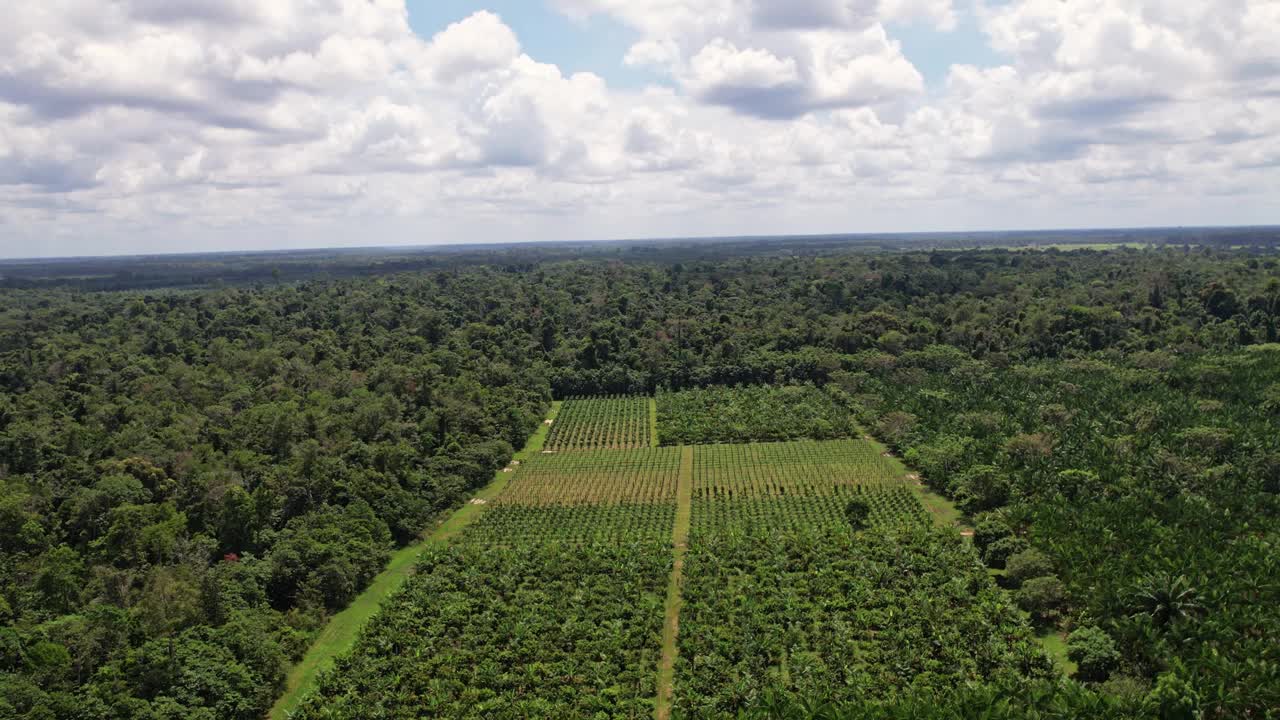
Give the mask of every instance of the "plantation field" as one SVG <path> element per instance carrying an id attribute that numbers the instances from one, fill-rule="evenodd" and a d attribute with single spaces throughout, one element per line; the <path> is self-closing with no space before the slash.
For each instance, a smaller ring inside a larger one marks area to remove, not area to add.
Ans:
<path id="1" fill-rule="evenodd" d="M 361 636 L 353 653 L 338 660 L 335 669 L 323 675 L 317 693 L 304 702 L 295 717 L 301 720 L 435 717 L 499 719 L 552 718 L 650 718 L 653 713 L 656 668 L 660 651 L 664 598 L 672 560 L 668 543 L 579 545 L 534 543 L 505 547 L 463 543 L 424 552 L 416 573 L 388 603 Z"/>
<path id="2" fill-rule="evenodd" d="M 511 504 L 500 504 L 489 509 L 462 536 L 461 541 L 488 544 L 519 545 L 532 542 L 555 541 L 569 543 L 669 543 L 676 514 L 676 503 L 641 503 L 556 506 L 523 506 Z"/>
<path id="3" fill-rule="evenodd" d="M 675 715 L 690 718 L 730 718 L 757 703 L 768 690 L 779 689 L 835 701 L 889 699 L 909 689 L 952 688 L 970 681 L 1049 675 L 1052 670 L 1015 606 L 994 584 L 970 548 L 952 532 L 917 524 L 882 533 L 879 529 L 855 534 L 834 525 L 793 533 L 693 531 L 686 563 L 674 689 Z"/>
<path id="4" fill-rule="evenodd" d="M 877 446 L 865 440 L 836 440 L 702 446 L 694 450 L 694 499 L 734 499 L 760 497 L 812 496 L 830 495 L 839 488 L 895 486 L 901 484 L 901 474 L 891 462 L 881 456 Z"/>
<path id="5" fill-rule="evenodd" d="M 839 390 L 824 390 L 811 385 L 778 386 L 757 386 L 736 388 L 718 387 L 659 393 L 656 398 L 658 433 L 661 444 L 665 445 L 818 439 L 853 437 L 859 433 L 849 409 Z"/>
<path id="6" fill-rule="evenodd" d="M 952 530 L 938 530 L 897 464 L 861 438 L 619 449 L 583 449 L 578 440 L 561 445 L 580 449 L 527 456 L 510 470 L 504 490 L 477 508 L 478 517 L 446 546 L 429 550 L 404 588 L 392 598 L 297 716 L 306 720 L 380 717 L 535 718 L 730 718 L 759 702 L 768 690 L 821 695 L 837 700 L 890 698 L 909 689 L 948 689 L 973 681 L 1047 675 L 1049 666 L 1020 613 L 993 583 L 971 548 Z M 867 509 L 855 528 L 848 511 L 855 499 Z"/>
<path id="7" fill-rule="evenodd" d="M 869 524 L 881 529 L 903 525 L 927 525 L 932 520 L 914 494 L 905 488 L 836 488 L 833 494 L 809 497 L 773 497 L 726 500 L 694 500 L 692 506 L 692 528 L 694 533 L 735 532 L 801 532 L 814 527 L 839 529 L 851 527 L 845 511 L 848 502 L 855 498 L 863 499 L 870 505 Z"/>
<path id="8" fill-rule="evenodd" d="M 553 505 L 674 502 L 680 455 L 679 448 L 646 448 L 637 450 L 589 451 L 559 454 L 541 454 L 517 467 L 507 489 L 495 500 L 499 504 L 536 505 Z"/>
<path id="9" fill-rule="evenodd" d="M 649 398 L 641 396 L 623 396 L 599 398 L 577 398 L 564 401 L 560 414 L 551 428 L 545 448 L 556 452 L 585 450 L 646 448 L 651 445 Z"/>

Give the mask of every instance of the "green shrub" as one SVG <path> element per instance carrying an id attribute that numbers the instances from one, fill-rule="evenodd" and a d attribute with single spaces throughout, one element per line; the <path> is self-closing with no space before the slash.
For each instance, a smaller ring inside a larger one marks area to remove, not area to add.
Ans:
<path id="1" fill-rule="evenodd" d="M 1050 624 L 1058 618 L 1060 611 L 1066 600 L 1065 587 L 1056 575 L 1031 578 L 1024 583 L 1015 596 L 1020 607 L 1031 614 L 1032 621 L 1038 625 Z"/>
<path id="2" fill-rule="evenodd" d="M 1079 666 L 1077 675 L 1081 680 L 1103 681 L 1108 678 L 1119 662 L 1120 655 L 1114 640 L 1104 631 L 1096 627 L 1083 627 L 1071 633 L 1068 639 L 1068 657 Z"/>
<path id="3" fill-rule="evenodd" d="M 1011 535 L 999 539 L 988 545 L 983 555 L 983 559 L 989 567 L 1001 569 L 1006 567 L 1007 559 L 1014 555 L 1027 549 L 1029 545 L 1025 539 L 1018 536 Z"/>
<path id="4" fill-rule="evenodd" d="M 1011 588 L 1019 588 L 1027 581 L 1035 578 L 1052 575 L 1054 571 L 1053 563 L 1046 555 L 1033 548 L 1021 551 L 1009 557 L 1005 565 L 1006 573 L 1005 577 Z"/>

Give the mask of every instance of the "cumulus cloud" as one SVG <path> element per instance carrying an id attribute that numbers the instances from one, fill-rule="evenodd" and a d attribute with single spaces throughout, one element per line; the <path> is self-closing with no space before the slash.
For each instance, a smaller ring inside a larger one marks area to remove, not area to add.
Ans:
<path id="1" fill-rule="evenodd" d="M 641 0 L 558 0 L 560 8 L 575 18 L 605 13 L 635 28 L 644 36 L 625 53 L 627 65 L 645 66 L 669 73 L 690 95 L 709 104 L 729 107 L 747 116 L 787 119 L 830 108 L 876 105 L 910 98 L 923 91 L 923 78 L 886 32 L 884 22 L 926 19 L 940 27 L 950 28 L 956 23 L 950 0 Z"/>
<path id="2" fill-rule="evenodd" d="M 499 16 L 487 11 L 480 11 L 459 22 L 452 24 L 433 38 L 423 53 L 422 66 L 437 79 L 446 83 L 466 74 L 496 69 L 510 64 L 520 53 L 520 44 L 514 33 L 504 24 Z"/>
<path id="3" fill-rule="evenodd" d="M 1016 0 L 978 5 L 975 20 L 1004 64 L 952 66 L 943 85 L 929 88 L 892 33 L 908 22 L 944 34 L 971 5 L 938 0 L 548 0 L 573 19 L 603 14 L 635 31 L 635 43 L 618 49 L 618 61 L 656 73 L 663 82 L 640 90 L 619 90 L 592 73 L 571 74 L 526 53 L 516 33 L 498 14 L 480 10 L 423 38 L 412 32 L 403 0 L 226 0 L 215 4 L 193 0 L 49 0 L 13 4 L 0 27 L 0 255 L 99 250 L 86 238 L 129 238 L 123 249 L 187 249 L 201 237 L 212 246 L 276 243 L 384 242 L 824 231 L 1107 221 L 1203 222 L 1206 216 L 1257 223 L 1280 188 L 1280 3 L 1276 0 Z"/>

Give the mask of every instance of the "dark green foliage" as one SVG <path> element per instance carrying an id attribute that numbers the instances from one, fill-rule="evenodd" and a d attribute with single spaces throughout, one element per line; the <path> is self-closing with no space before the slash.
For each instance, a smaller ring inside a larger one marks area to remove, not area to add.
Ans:
<path id="1" fill-rule="evenodd" d="M 662 445 L 790 440 L 806 438 L 820 440 L 854 436 L 857 429 L 843 393 L 833 388 L 825 390 L 809 385 L 774 387 L 709 388 L 674 392 L 660 392 L 657 397 L 658 435 Z"/>
<path id="2" fill-rule="evenodd" d="M 270 572 L 267 588 L 274 605 L 282 609 L 299 605 L 323 605 L 332 610 L 345 606 L 381 569 L 387 558 L 392 539 L 385 523 L 362 500 L 342 508 L 325 507 L 293 520 L 281 531 L 270 558 Z"/>
<path id="3" fill-rule="evenodd" d="M 1175 575 L 1170 572 L 1158 572 L 1141 578 L 1132 591 L 1130 602 L 1134 615 L 1148 617 L 1155 626 L 1162 627 L 1194 617 L 1204 609 L 1199 600 L 1199 593 L 1185 575 Z"/>
<path id="4" fill-rule="evenodd" d="M 1207 352 L 1203 346 L 1187 355 L 1141 350 L 1060 360 L 1009 363 L 1008 358 L 974 359 L 945 375 L 914 376 L 906 387 L 901 363 L 870 365 L 858 396 L 876 403 L 865 414 L 882 418 L 887 411 L 910 413 L 918 420 L 899 442 L 906 448 L 931 447 L 948 438 L 969 438 L 968 455 L 952 473 L 957 478 L 995 468 L 1011 481 L 1008 501 L 995 515 L 978 515 L 976 541 L 989 565 L 998 567 L 1029 544 L 1049 557 L 1065 591 L 1061 599 L 1049 580 L 1024 591 L 1024 603 L 1043 623 L 1066 617 L 1107 627 L 1120 652 L 1116 671 L 1150 683 L 1169 673 L 1165 691 L 1227 716 L 1241 716 L 1274 705 L 1274 697 L 1258 690 L 1274 683 L 1280 649 L 1261 638 L 1279 632 L 1276 544 L 1280 531 L 1273 456 L 1280 450 L 1280 435 L 1263 397 L 1280 378 L 1280 348 L 1265 345 L 1232 352 Z"/>
<path id="5" fill-rule="evenodd" d="M 991 513 L 979 517 L 976 522 L 973 539 L 974 544 L 978 551 L 985 556 L 989 549 L 996 543 L 1011 536 L 1012 531 L 1006 518 L 999 514 Z"/>
<path id="6" fill-rule="evenodd" d="M 1078 665 L 1077 676 L 1083 680 L 1094 681 L 1105 681 L 1119 664 L 1120 654 L 1114 641 L 1106 632 L 1096 627 L 1085 627 L 1073 631 L 1068 638 L 1068 657 Z"/>
<path id="7" fill-rule="evenodd" d="M 865 499 L 856 497 L 849 500 L 845 506 L 845 515 L 851 527 L 856 530 L 860 530 L 866 528 L 869 523 L 869 519 L 872 509 L 871 504 Z"/>
<path id="8" fill-rule="evenodd" d="M 948 691 L 909 691 L 901 697 L 886 701 L 874 700 L 828 701 L 822 694 L 806 695 L 773 691 L 765 694 L 760 702 L 737 716 L 742 720 L 974 720 L 1027 720 L 1031 718 L 1076 718 L 1094 720 L 1149 720 L 1153 718 L 1173 718 L 1177 715 L 1158 715 L 1159 703 L 1142 695 L 1135 697 L 1118 697 L 1073 683 L 1044 681 L 997 684 L 975 684 Z"/>
<path id="9" fill-rule="evenodd" d="M 655 672 L 660 651 L 663 600 L 672 558 L 666 543 L 576 545 L 532 542 L 516 547 L 499 547 L 471 544 L 427 551 L 409 582 L 385 607 L 361 638 L 354 654 L 341 659 L 324 677 L 316 694 L 300 708 L 297 718 L 358 719 L 373 717 L 535 718 L 652 717 Z"/>
<path id="10" fill-rule="evenodd" d="M 989 542 L 982 556 L 987 565 L 992 568 L 999 569 L 1004 569 L 1009 558 L 1029 548 L 1029 544 L 1024 537 L 1012 535 L 1006 535 L 996 540 Z"/>
<path id="11" fill-rule="evenodd" d="M 1031 614 L 1032 621 L 1038 625 L 1045 625 L 1057 620 L 1066 601 L 1066 593 L 1064 585 L 1058 577 L 1053 575 L 1035 577 L 1022 582 L 1016 594 L 1017 602 L 1021 608 Z"/>
<path id="12" fill-rule="evenodd" d="M 270 267 L 252 259 L 84 261 L 81 279 L 41 279 L 64 268 L 6 266 L 0 302 L 0 714 L 87 718 L 209 717 L 244 700 L 260 709 L 279 672 L 241 657 L 240 643 L 216 632 L 199 640 L 229 650 L 255 679 L 251 696 L 236 681 L 142 697 L 128 659 L 143 647 L 250 621 L 288 659 L 327 613 L 356 591 L 391 543 L 406 543 L 489 478 L 538 424 L 550 396 L 636 394 L 714 386 L 785 386 L 800 399 L 735 427 L 737 436 L 825 432 L 849 417 L 824 411 L 827 398 L 916 464 L 926 481 L 978 515 L 975 544 L 994 567 L 1029 544 L 1049 556 L 1065 589 L 1062 618 L 1105 627 L 1122 654 L 1116 672 L 1146 686 L 1167 717 L 1260 717 L 1278 705 L 1279 636 L 1280 434 L 1276 430 L 1280 351 L 1274 344 L 1280 313 L 1280 266 L 1273 254 L 1215 249 L 1207 233 L 1201 247 L 1073 253 L 989 251 L 861 253 L 830 243 L 564 249 L 394 258 L 270 261 L 292 285 L 211 287 L 209 278 L 271 281 Z M 49 663 L 27 665 L 18 649 L 42 644 Z M 304 519 L 313 514 L 335 519 L 345 540 Z M 350 520 L 343 509 L 359 502 L 379 523 Z M 292 567 L 294 559 L 333 563 L 336 570 Z M 334 268 L 356 279 L 328 280 L 310 272 Z"/>
<path id="13" fill-rule="evenodd" d="M 279 692 L 284 671 L 327 612 L 344 606 L 380 570 L 393 543 L 411 541 L 439 514 L 488 481 L 539 423 L 550 395 L 545 368 L 527 337 L 460 300 L 473 289 L 442 290 L 433 279 L 405 279 L 395 285 L 363 282 L 181 292 L 98 294 L 56 291 L 7 292 L 0 296 L 0 679 L 14 689 L 13 714 L 81 718 L 259 718 Z"/>
<path id="14" fill-rule="evenodd" d="M 775 689 L 835 701 L 892 699 L 905 690 L 924 691 L 950 689 L 968 680 L 1005 680 L 1049 675 L 1049 666 L 1017 612 L 989 578 L 969 547 L 952 533 L 924 526 L 904 526 L 854 534 L 834 526 L 782 534 L 768 528 L 708 531 L 692 535 L 686 568 L 675 685 L 676 704 L 681 718 L 730 718 L 759 704 Z"/>
<path id="15" fill-rule="evenodd" d="M 1008 557 L 1005 566 L 1005 576 L 1009 587 L 1017 589 L 1030 579 L 1051 575 L 1055 572 L 1051 559 L 1043 553 L 1033 548 L 1021 551 Z"/>

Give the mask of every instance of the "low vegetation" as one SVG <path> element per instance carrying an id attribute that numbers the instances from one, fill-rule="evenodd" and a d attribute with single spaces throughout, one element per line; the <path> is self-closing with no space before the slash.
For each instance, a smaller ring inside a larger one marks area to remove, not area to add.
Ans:
<path id="1" fill-rule="evenodd" d="M 657 400 L 659 438 L 662 444 L 733 443 L 803 439 L 824 439 L 850 437 L 858 433 L 849 409 L 838 390 L 831 392 L 807 384 L 788 386 L 718 387 L 658 393 Z"/>
<path id="2" fill-rule="evenodd" d="M 566 400 L 556 421 L 552 426 L 545 447 L 552 451 L 647 448 L 651 445 L 648 396 L 575 398 Z"/>
<path id="3" fill-rule="evenodd" d="M 872 486 L 900 485 L 904 479 L 872 443 L 860 440 L 838 441 L 766 443 L 742 445 L 714 445 L 697 448 L 694 454 L 694 498 L 722 499 L 827 495 L 841 488 L 856 488 Z"/>
<path id="4" fill-rule="evenodd" d="M 609 451 L 587 451 L 575 453 L 541 455 L 517 467 L 507 490 L 498 498 L 496 502 L 526 505 L 560 505 L 618 503 L 674 502 L 680 455 L 678 448 L 648 448 L 641 450 Z"/>

